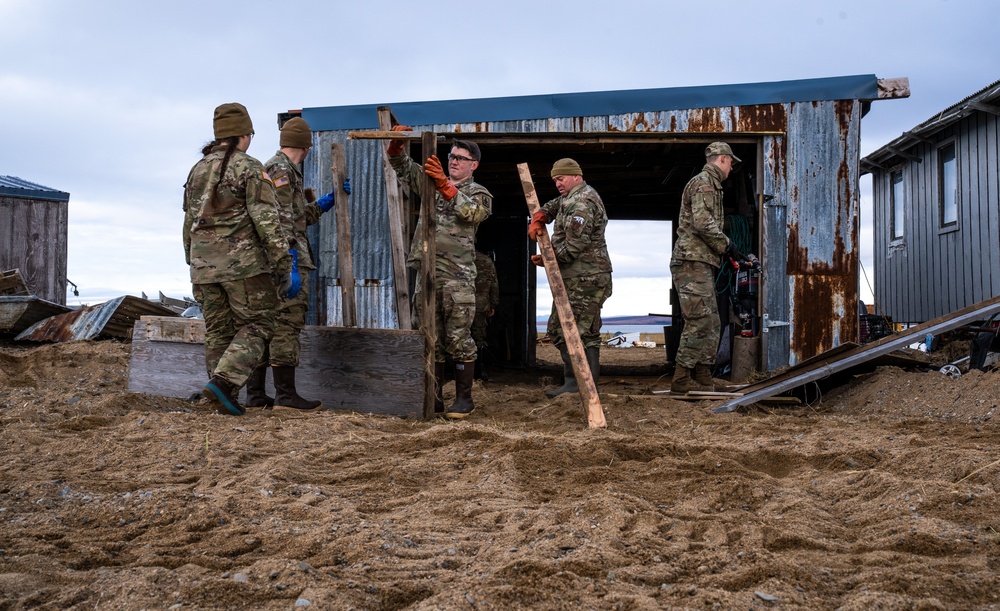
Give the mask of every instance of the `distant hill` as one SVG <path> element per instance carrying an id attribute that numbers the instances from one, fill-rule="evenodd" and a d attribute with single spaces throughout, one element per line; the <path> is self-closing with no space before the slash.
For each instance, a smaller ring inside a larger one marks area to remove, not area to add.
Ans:
<path id="1" fill-rule="evenodd" d="M 602 317 L 603 326 L 614 325 L 624 325 L 628 326 L 635 325 L 650 325 L 648 326 L 662 325 L 666 326 L 671 324 L 671 317 L 664 316 L 637 315 L 639 316 L 630 316 Z M 547 323 L 548 315 L 536 317 L 536 323 L 543 325 Z"/>

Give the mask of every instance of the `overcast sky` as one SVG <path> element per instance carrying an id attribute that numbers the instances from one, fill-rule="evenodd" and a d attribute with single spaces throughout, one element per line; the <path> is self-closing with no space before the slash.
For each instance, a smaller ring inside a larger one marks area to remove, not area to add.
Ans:
<path id="1" fill-rule="evenodd" d="M 68 296 L 68 303 L 97 303 L 122 294 L 191 296 L 180 236 L 182 185 L 203 144 L 211 138 L 212 111 L 220 102 L 239 101 L 249 108 L 257 133 L 249 153 L 264 161 L 277 149 L 276 113 L 306 107 L 780 81 L 860 74 L 910 78 L 911 98 L 876 102 L 862 122 L 862 154 L 868 153 L 945 108 L 1000 78 L 1000 43 L 996 34 L 996 3 L 990 0 L 734 1 L 699 2 L 563 0 L 325 2 L 186 0 L 150 3 L 141 1 L 0 0 L 0 175 L 10 175 L 70 193 L 68 277 L 79 286 L 80 297 Z M 605 316 L 667 312 L 669 242 L 664 224 L 615 222 L 609 231 L 615 288 Z M 872 279 L 870 187 L 862 181 L 862 263 Z M 539 309 L 546 312 L 551 296 L 538 293 Z"/>

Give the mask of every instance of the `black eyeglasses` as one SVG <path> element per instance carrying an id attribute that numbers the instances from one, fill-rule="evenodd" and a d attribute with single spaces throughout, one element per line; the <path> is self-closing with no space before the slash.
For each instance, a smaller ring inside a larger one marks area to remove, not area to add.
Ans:
<path id="1" fill-rule="evenodd" d="M 464 162 L 471 162 L 475 161 L 475 159 L 451 153 L 447 156 L 449 160 L 456 160 Z"/>

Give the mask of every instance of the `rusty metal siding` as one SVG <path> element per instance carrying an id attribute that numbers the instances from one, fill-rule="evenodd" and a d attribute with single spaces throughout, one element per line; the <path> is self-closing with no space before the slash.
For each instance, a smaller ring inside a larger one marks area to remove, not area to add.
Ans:
<path id="1" fill-rule="evenodd" d="M 787 258 L 788 244 L 787 219 L 790 196 L 785 178 L 787 151 L 787 139 L 782 136 L 764 138 L 762 143 L 761 234 L 761 249 L 760 258 L 762 266 L 761 298 L 761 340 L 762 368 L 767 371 L 789 365 L 790 326 L 789 284 L 785 269 Z"/>
<path id="2" fill-rule="evenodd" d="M 357 323 L 358 328 L 369 328 L 392 329 L 397 328 L 398 321 L 394 305 L 394 295 L 391 287 L 374 280 L 356 280 L 354 293 L 356 305 Z M 333 279 L 333 284 L 326 286 L 326 316 L 324 324 L 328 326 L 343 326 L 343 302 L 339 279 Z"/>
<path id="3" fill-rule="evenodd" d="M 786 165 L 790 195 L 788 214 L 788 249 L 787 274 L 790 284 L 790 364 L 795 364 L 846 342 L 856 342 L 858 338 L 858 260 L 859 206 L 857 195 L 861 103 L 853 101 L 836 101 L 792 104 L 789 113 L 787 137 L 791 147 Z"/>

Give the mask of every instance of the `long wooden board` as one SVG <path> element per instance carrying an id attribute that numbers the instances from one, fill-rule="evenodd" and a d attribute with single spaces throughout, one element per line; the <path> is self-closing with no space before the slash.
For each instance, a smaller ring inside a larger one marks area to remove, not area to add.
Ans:
<path id="1" fill-rule="evenodd" d="M 345 327 L 357 327 L 356 311 L 355 280 L 353 269 L 353 248 L 350 221 L 348 194 L 344 191 L 343 186 L 347 174 L 344 148 L 338 143 L 332 143 L 331 148 L 331 170 L 333 183 L 332 191 L 335 195 L 335 210 L 338 259 L 342 300 L 342 322 Z"/>
<path id="2" fill-rule="evenodd" d="M 418 331 L 408 330 L 351 328 L 307 326 L 302 333 L 301 358 L 296 374 L 296 388 L 303 396 L 323 401 L 323 409 L 346 410 L 384 415 L 419 418 L 423 416 L 423 338 Z M 186 323 L 191 330 L 172 329 L 170 325 L 158 325 L 149 318 L 136 322 L 133 337 L 128 390 L 163 396 L 187 398 L 201 390 L 208 378 L 205 368 L 203 343 L 192 341 L 199 331 L 203 338 L 204 322 L 199 320 Z M 273 394 L 273 386 L 268 375 L 268 391 Z"/>
<path id="3" fill-rule="evenodd" d="M 573 370 L 577 380 L 582 402 L 587 416 L 589 428 L 603 428 L 607 426 L 594 379 L 587 361 L 585 351 L 566 292 L 555 254 L 546 230 L 538 238 L 538 243 L 557 313 L 566 343 Z M 530 214 L 534 214 L 540 207 L 527 163 L 520 163 L 517 167 Z"/>

